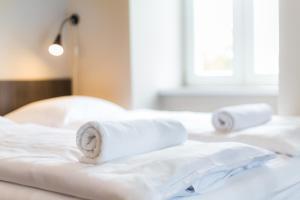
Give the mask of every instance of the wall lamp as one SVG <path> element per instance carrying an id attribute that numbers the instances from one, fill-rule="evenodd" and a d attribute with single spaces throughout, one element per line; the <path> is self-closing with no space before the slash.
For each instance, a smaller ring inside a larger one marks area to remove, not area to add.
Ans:
<path id="1" fill-rule="evenodd" d="M 74 26 L 78 25 L 79 21 L 79 15 L 75 14 L 72 14 L 72 15 L 63 20 L 63 21 L 60 26 L 58 34 L 55 39 L 53 43 L 49 46 L 48 50 L 51 55 L 56 56 L 60 56 L 64 53 L 64 49 L 62 45 L 62 33 L 64 26 L 67 22 L 69 22 Z"/>

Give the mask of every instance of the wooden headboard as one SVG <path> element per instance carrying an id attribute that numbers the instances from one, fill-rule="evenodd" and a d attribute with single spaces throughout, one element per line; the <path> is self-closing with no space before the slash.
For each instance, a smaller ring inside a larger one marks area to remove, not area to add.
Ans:
<path id="1" fill-rule="evenodd" d="M 49 98 L 68 95 L 71 95 L 71 79 L 57 79 L 55 80 L 49 80 L 27 81 L 0 81 L 0 115 L 4 115 L 26 104 L 36 101 Z"/>

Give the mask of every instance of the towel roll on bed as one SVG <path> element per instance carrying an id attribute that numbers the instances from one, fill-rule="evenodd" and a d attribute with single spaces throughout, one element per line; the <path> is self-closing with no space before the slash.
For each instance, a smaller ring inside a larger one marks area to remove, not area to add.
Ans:
<path id="1" fill-rule="evenodd" d="M 271 120 L 272 116 L 272 109 L 269 105 L 261 103 L 262 104 L 252 104 L 235 106 L 225 107 L 218 110 L 213 113 L 212 119 L 212 123 L 215 128 L 217 131 L 226 132 L 240 130 L 251 127 L 260 125 L 265 123 Z"/>
<path id="2" fill-rule="evenodd" d="M 187 136 L 187 132 L 181 123 L 171 120 L 131 120 L 133 121 L 113 122 L 89 122 L 84 125 L 78 130 L 76 139 L 78 147 L 84 155 L 81 161 L 85 163 L 89 163 L 94 164 L 98 162 L 104 162 L 119 158 L 153 151 L 185 143 Z"/>

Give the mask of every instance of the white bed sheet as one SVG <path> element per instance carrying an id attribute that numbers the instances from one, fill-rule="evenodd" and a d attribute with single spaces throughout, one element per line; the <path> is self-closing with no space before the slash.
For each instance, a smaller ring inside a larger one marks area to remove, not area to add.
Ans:
<path id="1" fill-rule="evenodd" d="M 247 200 L 296 200 L 300 199 L 300 158 L 288 158 L 283 156 L 270 162 L 266 167 L 253 170 L 239 176 L 234 177 L 222 188 L 204 195 L 187 198 L 183 198 L 180 200 L 217 200 L 221 199 L 240 200 L 240 199 Z M 133 112 L 129 119 L 144 118 L 170 118 L 181 121 L 189 131 L 191 139 L 206 141 L 210 141 L 213 128 L 211 124 L 211 115 L 208 113 L 172 112 L 148 111 L 141 111 Z M 7 195 L 5 200 L 41 200 L 77 200 L 77 199 L 58 194 L 37 189 L 29 188 L 8 183 L 0 182 L 0 192 L 1 196 L 5 194 Z"/>
<path id="2" fill-rule="evenodd" d="M 219 190 L 203 196 L 187 198 L 189 200 L 219 200 L 221 196 L 223 199 L 264 200 L 268 200 L 272 199 L 277 200 L 300 200 L 300 155 L 296 158 L 289 158 L 283 155 L 281 158 L 270 162 L 267 167 L 250 171 L 241 176 L 233 177 L 226 186 Z M 169 118 L 177 120 L 181 122 L 189 132 L 189 139 L 208 142 L 225 141 L 237 141 L 255 145 L 268 148 L 280 149 L 287 152 L 291 151 L 291 152 L 299 150 L 300 145 L 298 136 L 290 137 L 299 131 L 299 137 L 300 135 L 300 117 L 283 117 L 277 116 L 273 117 L 272 121 L 262 126 L 256 127 L 237 134 L 248 134 L 252 132 L 255 134 L 264 134 L 277 135 L 271 139 L 275 142 L 263 141 L 260 145 L 256 140 L 252 141 L 247 138 L 240 138 L 230 134 L 224 135 L 216 134 L 211 122 L 211 113 L 181 112 L 164 111 L 146 110 L 138 110 L 132 112 L 130 117 L 131 119 L 140 118 Z M 284 142 L 288 145 L 291 141 L 295 146 L 293 147 L 285 146 Z M 287 141 L 284 141 L 285 134 L 287 134 Z M 295 142 L 292 141 L 293 137 Z"/>
<path id="3" fill-rule="evenodd" d="M 83 200 L 77 198 L 60 194 L 52 192 L 25 186 L 11 183 L 7 182 L 4 182 L 0 181 L 0 199 L 3 200 Z"/>
<path id="4" fill-rule="evenodd" d="M 187 130 L 189 139 L 205 142 L 240 142 L 268 149 L 272 151 L 290 156 L 300 156 L 300 117 L 274 116 L 271 121 L 265 124 L 258 126 L 242 130 L 229 133 L 216 132 L 212 125 L 211 113 L 183 112 L 157 111 L 153 110 L 138 110 L 136 111 L 131 111 L 127 118 L 132 119 L 149 118 L 147 119 L 158 118 L 166 118 L 180 121 Z"/>
<path id="5" fill-rule="evenodd" d="M 288 158 L 284 156 L 281 156 L 276 159 L 268 163 L 267 166 L 253 170 L 237 176 L 230 179 L 225 186 L 218 190 L 198 197 L 185 198 L 185 200 L 219 200 L 221 196 L 223 199 L 238 200 L 244 199 L 242 200 L 298 200 L 300 195 L 300 190 L 296 191 L 300 186 L 300 158 Z"/>
<path id="6" fill-rule="evenodd" d="M 277 192 L 273 195 L 272 200 L 299 200 L 300 198 L 300 182 L 297 183 L 289 187 Z"/>
<path id="7" fill-rule="evenodd" d="M 237 200 L 299 200 L 300 194 L 300 175 L 299 171 L 300 165 L 300 158 L 289 158 L 282 156 L 274 160 L 269 162 L 266 167 L 254 169 L 245 173 L 231 178 L 226 185 L 219 189 L 206 194 L 187 198 L 178 198 L 175 200 L 218 200 L 222 199 Z M 0 189 L 1 199 L 6 200 L 79 200 L 83 200 L 81 199 L 60 194 L 34 188 L 4 182 L 0 182 Z"/>
<path id="8" fill-rule="evenodd" d="M 189 141 L 182 145 L 168 148 L 163 150 L 116 160 L 98 165 L 87 165 L 77 162 L 81 154 L 76 146 L 75 131 L 64 129 L 57 129 L 34 125 L 20 125 L 0 120 L 0 180 L 28 186 L 88 199 L 109 199 L 113 200 L 122 199 L 164 199 L 173 197 L 183 193 L 191 184 L 195 189 L 195 193 L 204 193 L 224 182 L 231 174 L 247 170 L 254 165 L 273 158 L 274 154 L 266 151 L 237 143 L 227 143 L 217 144 Z"/>

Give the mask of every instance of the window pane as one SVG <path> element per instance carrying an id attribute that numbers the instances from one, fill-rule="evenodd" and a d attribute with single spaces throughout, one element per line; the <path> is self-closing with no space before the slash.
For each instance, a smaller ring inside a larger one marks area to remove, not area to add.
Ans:
<path id="1" fill-rule="evenodd" d="M 194 69 L 196 74 L 200 76 L 229 76 L 233 74 L 233 0 L 194 0 Z"/>
<path id="2" fill-rule="evenodd" d="M 271 75 L 278 74 L 278 68 L 279 61 L 278 63 L 279 51 L 279 15 L 278 0 L 254 0 L 254 64 L 255 68 L 254 70 L 256 74 L 267 75 Z"/>

